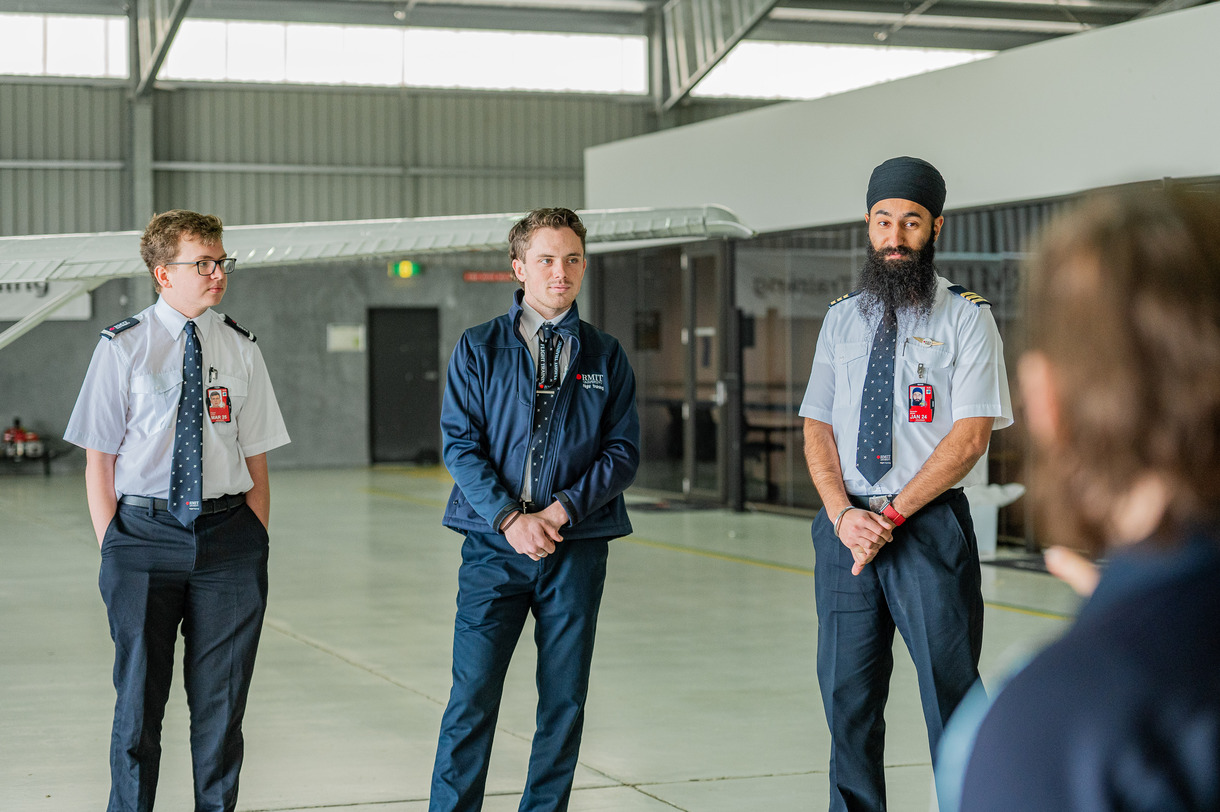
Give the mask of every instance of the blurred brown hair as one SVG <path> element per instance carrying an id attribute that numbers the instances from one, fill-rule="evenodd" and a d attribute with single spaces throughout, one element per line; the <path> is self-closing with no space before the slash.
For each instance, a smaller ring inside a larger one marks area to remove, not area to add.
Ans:
<path id="1" fill-rule="evenodd" d="M 218 217 L 185 210 L 171 210 L 154 216 L 143 233 L 140 244 L 141 256 L 153 278 L 155 290 L 159 291 L 160 287 L 153 272 L 156 267 L 173 261 L 178 254 L 180 242 L 183 236 L 196 238 L 205 245 L 213 245 L 221 242 L 223 230 L 222 222 Z"/>
<path id="2" fill-rule="evenodd" d="M 555 208 L 541 208 L 531 211 L 513 226 L 508 235 L 510 251 L 510 259 L 524 261 L 534 232 L 542 228 L 571 228 L 581 241 L 582 251 L 585 247 L 586 229 L 578 215 L 570 209 L 557 207 Z"/>
<path id="3" fill-rule="evenodd" d="M 1099 552 L 1107 540 L 1107 518 L 1115 498 L 1148 473 L 1161 476 L 1173 493 L 1161 531 L 1214 515 L 1220 502 L 1220 194 L 1171 186 L 1142 187 L 1095 195 L 1047 230 L 1027 270 L 1028 347 L 1048 357 L 1059 392 L 1059 441 L 1054 448 L 1036 449 L 1033 488 L 1045 534 L 1055 542 Z"/>

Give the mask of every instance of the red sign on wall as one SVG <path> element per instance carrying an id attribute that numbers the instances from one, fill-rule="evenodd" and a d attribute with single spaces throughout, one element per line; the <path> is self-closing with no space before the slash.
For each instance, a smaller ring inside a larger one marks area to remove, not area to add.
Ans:
<path id="1" fill-rule="evenodd" d="M 508 271 L 488 271 L 468 270 L 463 272 L 463 281 L 469 283 L 490 283 L 511 282 L 515 281 L 512 272 Z"/>

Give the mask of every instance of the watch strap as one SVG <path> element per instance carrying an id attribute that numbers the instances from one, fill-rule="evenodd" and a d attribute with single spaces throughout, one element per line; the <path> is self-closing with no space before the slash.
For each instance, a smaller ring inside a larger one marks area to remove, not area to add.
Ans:
<path id="1" fill-rule="evenodd" d="M 896 527 L 901 525 L 905 522 L 906 518 L 895 509 L 891 501 L 886 504 L 880 513 L 891 521 Z"/>

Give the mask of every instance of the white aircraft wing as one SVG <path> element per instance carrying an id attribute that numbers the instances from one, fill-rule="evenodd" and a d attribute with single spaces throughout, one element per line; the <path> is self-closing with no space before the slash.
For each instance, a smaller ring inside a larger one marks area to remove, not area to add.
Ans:
<path id="1" fill-rule="evenodd" d="M 338 259 L 388 257 L 411 258 L 427 254 L 506 249 L 508 231 L 523 213 L 484 215 L 241 226 L 225 227 L 224 240 L 229 254 L 236 257 L 241 270 Z M 69 301 L 114 278 L 146 275 L 147 271 L 139 256 L 140 231 L 86 234 L 29 236 L 0 238 L 0 286 L 55 283 L 53 293 L 0 335 L 0 349 L 15 340 Z M 630 247 L 722 237 L 746 238 L 755 233 L 728 210 L 712 205 L 686 208 L 593 210 L 579 212 L 588 232 L 586 240 L 589 253 L 601 253 Z"/>

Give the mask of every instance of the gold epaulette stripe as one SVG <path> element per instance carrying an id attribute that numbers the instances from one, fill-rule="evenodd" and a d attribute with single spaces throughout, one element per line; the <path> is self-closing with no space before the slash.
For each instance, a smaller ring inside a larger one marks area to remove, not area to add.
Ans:
<path id="1" fill-rule="evenodd" d="M 953 285 L 948 288 L 949 291 L 978 306 L 985 304 L 992 305 L 989 301 L 977 293 L 970 291 L 959 285 Z"/>

